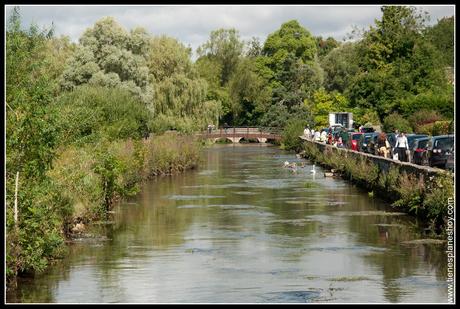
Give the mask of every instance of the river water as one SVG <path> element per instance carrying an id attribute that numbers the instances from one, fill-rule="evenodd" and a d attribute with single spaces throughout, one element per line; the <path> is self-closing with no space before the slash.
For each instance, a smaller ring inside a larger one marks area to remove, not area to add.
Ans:
<path id="1" fill-rule="evenodd" d="M 95 227 L 106 236 L 79 240 L 72 243 L 67 257 L 33 279 L 21 279 L 16 292 L 7 295 L 7 302 L 111 303 L 302 303 L 306 302 L 329 303 L 447 302 L 445 245 L 412 242 L 422 237 L 422 229 L 413 218 L 397 212 L 386 203 L 370 197 L 367 193 L 340 179 L 325 177 L 320 167 L 315 166 L 316 174 L 311 173 L 312 164 L 278 148 L 261 144 L 237 145 L 216 145 L 205 150 L 199 169 L 170 177 L 162 177 L 144 184 L 138 196 L 117 206 L 112 222 Z M 307 164 L 295 172 L 282 167 L 285 160 Z"/>

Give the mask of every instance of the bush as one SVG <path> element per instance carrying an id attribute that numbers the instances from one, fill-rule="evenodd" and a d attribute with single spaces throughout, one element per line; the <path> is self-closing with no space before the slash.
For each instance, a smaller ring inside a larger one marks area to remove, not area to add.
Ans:
<path id="1" fill-rule="evenodd" d="M 7 220 L 6 224 L 7 238 L 7 258 L 6 262 L 7 272 L 10 276 L 14 276 L 20 273 L 29 273 L 40 272 L 44 270 L 50 260 L 61 256 L 65 249 L 64 244 L 64 226 L 71 214 L 72 210 L 72 206 L 68 198 L 62 194 L 62 188 L 49 178 L 45 178 L 38 180 L 23 180 L 20 177 L 18 195 L 18 216 L 17 229 L 15 226 L 13 215 L 13 199 L 14 193 L 7 198 Z"/>
<path id="2" fill-rule="evenodd" d="M 301 136 L 305 127 L 305 121 L 297 119 L 289 120 L 286 126 L 283 131 L 282 136 L 282 142 L 286 150 L 298 150 L 302 147 L 302 142 L 299 136 Z"/>
<path id="3" fill-rule="evenodd" d="M 413 130 L 414 131 L 418 133 L 420 128 L 428 124 L 430 124 L 442 119 L 442 117 L 437 111 L 431 110 L 421 110 L 416 112 L 408 117 L 408 120 Z"/>
<path id="4" fill-rule="evenodd" d="M 430 185 L 429 190 L 423 202 L 423 207 L 427 213 L 427 217 L 435 222 L 435 226 L 442 226 L 445 222 L 447 218 L 448 199 L 454 197 L 454 185 L 452 177 L 447 175 L 442 177 L 437 177 L 434 181 L 434 183 Z"/>
<path id="5" fill-rule="evenodd" d="M 420 126 L 416 132 L 421 134 L 425 134 L 434 136 L 441 135 L 445 135 L 451 133 L 452 133 L 452 128 L 453 130 L 452 123 L 454 121 L 437 121 L 432 123 L 431 123 Z"/>
<path id="6" fill-rule="evenodd" d="M 431 90 L 427 92 L 421 93 L 417 95 L 412 95 L 400 101 L 401 110 L 404 115 L 411 115 L 421 110 L 433 110 L 437 111 L 446 117 L 452 117 L 454 113 L 454 91 L 453 86 L 450 85 L 441 89 Z"/>
<path id="7" fill-rule="evenodd" d="M 83 144 L 87 142 L 95 142 L 106 136 L 110 140 L 133 138 L 140 138 L 147 135 L 149 131 L 147 124 L 151 114 L 142 102 L 136 97 L 124 89 L 85 85 L 76 88 L 75 90 L 62 94 L 53 105 L 53 109 L 59 113 L 58 127 L 61 128 L 61 144 L 65 145 L 76 142 Z"/>
<path id="8" fill-rule="evenodd" d="M 266 113 L 264 113 L 259 122 L 260 125 L 266 127 L 275 127 L 282 128 L 286 126 L 286 124 L 290 118 L 290 114 L 287 108 L 284 104 L 280 103 L 276 103 L 276 104 L 271 105 L 268 109 Z"/>
<path id="9" fill-rule="evenodd" d="M 398 130 L 401 132 L 412 133 L 412 129 L 408 120 L 407 120 L 397 113 L 394 113 L 384 118 L 382 130 L 386 132 L 395 132 L 393 131 Z"/>
<path id="10" fill-rule="evenodd" d="M 436 121 L 433 126 L 432 130 L 432 134 L 433 136 L 440 135 L 444 135 L 449 134 L 450 131 L 451 121 Z"/>

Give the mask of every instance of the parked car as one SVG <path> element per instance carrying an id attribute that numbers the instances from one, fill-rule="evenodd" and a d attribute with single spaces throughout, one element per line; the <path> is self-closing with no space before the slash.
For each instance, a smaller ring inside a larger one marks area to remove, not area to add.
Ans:
<path id="1" fill-rule="evenodd" d="M 447 159 L 445 168 L 453 172 L 454 172 L 454 156 L 455 158 L 454 151 L 455 151 L 453 147 L 452 150 L 451 154 L 447 156 Z"/>
<path id="2" fill-rule="evenodd" d="M 361 130 L 362 133 L 372 133 L 376 130 L 374 128 L 370 127 L 362 127 Z"/>
<path id="3" fill-rule="evenodd" d="M 361 135 L 365 133 L 359 132 L 349 132 L 349 139 L 347 148 L 348 148 L 355 151 L 359 151 L 358 147 L 358 143 L 361 136 Z"/>
<path id="4" fill-rule="evenodd" d="M 369 141 L 370 138 L 372 137 L 373 133 L 363 133 L 360 137 L 360 138 L 358 142 L 358 151 L 363 152 L 367 152 L 367 145 Z"/>
<path id="5" fill-rule="evenodd" d="M 427 152 L 428 162 L 429 166 L 432 166 L 444 168 L 449 167 L 450 162 L 452 159 L 448 157 L 453 157 L 454 145 L 454 135 L 443 135 L 441 136 L 433 136 L 429 142 L 427 148 L 428 148 Z"/>
<path id="6" fill-rule="evenodd" d="M 414 140 L 412 147 L 410 148 L 412 161 L 410 162 L 420 165 L 428 165 L 427 150 L 428 143 L 430 139 L 430 137 L 421 137 L 423 138 L 418 138 Z"/>
<path id="7" fill-rule="evenodd" d="M 413 162 L 412 156 L 413 154 L 412 149 L 414 145 L 415 140 L 420 138 L 424 138 L 428 137 L 428 135 L 422 134 L 407 134 L 406 137 L 407 137 L 409 150 L 408 155 L 408 162 Z"/>

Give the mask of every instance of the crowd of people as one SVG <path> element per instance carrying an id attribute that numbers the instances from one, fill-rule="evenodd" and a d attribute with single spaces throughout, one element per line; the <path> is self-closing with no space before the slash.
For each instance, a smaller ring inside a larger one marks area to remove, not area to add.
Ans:
<path id="1" fill-rule="evenodd" d="M 304 128 L 304 135 L 307 139 L 319 142 L 321 142 L 333 145 L 340 148 L 346 148 L 346 145 L 348 141 L 348 133 L 345 129 L 340 133 L 337 139 L 335 139 L 331 131 L 328 132 L 324 130 L 320 131 L 315 131 L 312 127 L 311 131 L 309 127 Z"/>
<path id="2" fill-rule="evenodd" d="M 383 157 L 401 161 L 408 162 L 409 144 L 405 132 L 400 132 L 396 131 L 396 145 L 392 148 L 387 136 L 384 132 L 380 133 L 377 139 L 376 147 L 378 155 Z M 331 129 L 328 130 L 316 131 L 307 127 L 304 130 L 303 135 L 309 140 L 326 143 L 341 148 L 348 148 L 348 143 L 350 138 L 348 130 L 340 129 L 335 135 Z"/>

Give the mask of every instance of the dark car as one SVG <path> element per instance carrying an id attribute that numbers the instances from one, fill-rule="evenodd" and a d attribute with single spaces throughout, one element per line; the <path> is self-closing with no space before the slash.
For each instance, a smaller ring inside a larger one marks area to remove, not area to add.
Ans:
<path id="1" fill-rule="evenodd" d="M 449 157 L 453 156 L 454 142 L 454 135 L 444 135 L 440 136 L 436 136 L 432 137 L 428 144 L 427 148 L 428 148 L 427 152 L 428 162 L 429 166 L 432 166 L 444 168 L 449 167 L 448 161 L 452 161 Z"/>
<path id="2" fill-rule="evenodd" d="M 427 152 L 427 148 L 430 137 L 421 137 L 423 138 L 418 138 L 414 140 L 412 147 L 410 149 L 412 161 L 410 162 L 420 165 L 428 165 Z"/>
<path id="3" fill-rule="evenodd" d="M 370 139 L 369 139 L 367 147 L 367 153 L 368 153 L 372 154 L 377 155 L 377 149 L 376 144 L 377 146 L 377 140 L 380 134 L 381 133 L 375 132 L 373 132 Z"/>
<path id="4" fill-rule="evenodd" d="M 373 133 L 375 131 L 374 128 L 370 127 L 362 127 L 361 130 L 362 133 Z"/>
<path id="5" fill-rule="evenodd" d="M 415 140 L 416 140 L 420 138 L 427 138 L 428 136 L 429 135 L 421 134 L 407 134 L 406 137 L 407 137 L 409 150 L 408 162 L 413 162 L 412 156 L 413 154 L 412 150 L 414 145 Z"/>
<path id="6" fill-rule="evenodd" d="M 367 152 L 367 146 L 369 141 L 373 134 L 374 133 L 363 133 L 360 138 L 358 144 L 358 151 L 363 152 Z"/>
<path id="7" fill-rule="evenodd" d="M 363 133 L 359 132 L 349 132 L 349 136 L 347 148 L 352 150 L 359 151 L 358 147 L 358 143 L 360 138 Z"/>

